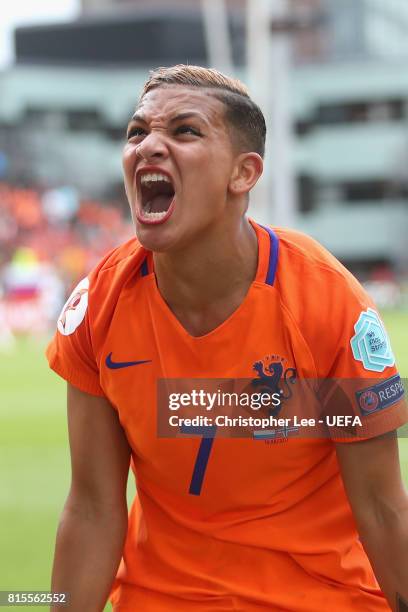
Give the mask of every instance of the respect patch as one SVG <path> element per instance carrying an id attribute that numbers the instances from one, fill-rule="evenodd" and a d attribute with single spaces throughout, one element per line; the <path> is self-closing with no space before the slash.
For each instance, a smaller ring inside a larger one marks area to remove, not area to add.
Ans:
<path id="1" fill-rule="evenodd" d="M 356 392 L 356 399 L 363 416 L 367 416 L 374 413 L 389 407 L 400 400 L 404 395 L 405 392 L 403 384 L 399 375 L 398 374 L 379 383 Z"/>

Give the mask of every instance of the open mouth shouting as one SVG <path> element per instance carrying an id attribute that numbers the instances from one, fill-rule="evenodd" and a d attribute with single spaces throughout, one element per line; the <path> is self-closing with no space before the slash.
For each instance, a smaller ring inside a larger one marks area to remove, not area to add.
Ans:
<path id="1" fill-rule="evenodd" d="M 137 173 L 138 205 L 136 211 L 138 221 L 144 224 L 160 224 L 166 221 L 171 215 L 173 211 L 175 202 L 175 190 L 173 186 L 171 177 L 166 173 L 157 169 L 144 168 Z"/>

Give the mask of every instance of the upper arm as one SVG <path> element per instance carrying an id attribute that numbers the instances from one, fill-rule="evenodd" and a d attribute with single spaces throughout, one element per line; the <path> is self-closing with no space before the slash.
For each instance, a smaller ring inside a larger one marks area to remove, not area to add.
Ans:
<path id="1" fill-rule="evenodd" d="M 389 516 L 395 515 L 401 510 L 407 510 L 407 495 L 402 480 L 399 460 L 398 441 L 396 431 L 364 441 L 335 445 L 341 473 L 346 491 L 357 522 L 366 522 L 374 519 L 383 521 Z"/>
<path id="2" fill-rule="evenodd" d="M 88 394 L 68 383 L 67 399 L 69 440 L 71 454 L 72 480 L 70 498 L 86 500 L 96 508 L 106 507 L 117 508 L 126 502 L 126 489 L 131 450 L 126 437 L 115 410 L 105 398 Z"/>

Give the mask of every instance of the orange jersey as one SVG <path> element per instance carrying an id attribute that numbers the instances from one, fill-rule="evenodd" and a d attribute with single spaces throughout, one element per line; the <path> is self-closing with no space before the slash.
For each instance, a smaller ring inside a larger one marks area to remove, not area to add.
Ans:
<path id="1" fill-rule="evenodd" d="M 344 377 L 396 381 L 398 377 L 389 344 L 373 305 L 359 284 L 338 261 L 313 240 L 294 231 L 264 228 L 252 222 L 257 234 L 259 249 L 257 275 L 241 305 L 223 324 L 202 337 L 193 337 L 185 330 L 164 301 L 156 285 L 152 256 L 134 239 L 110 253 L 69 298 L 58 324 L 58 330 L 47 351 L 50 366 L 61 376 L 85 392 L 106 397 L 117 412 L 132 449 L 132 467 L 136 476 L 137 496 L 131 508 L 124 554 L 111 595 L 115 612 L 179 612 L 279 611 L 314 612 L 329 607 L 336 612 L 389 610 L 358 537 L 352 513 L 342 483 L 333 440 L 290 437 L 290 432 L 271 439 L 206 437 L 201 429 L 170 439 L 157 435 L 157 379 L 254 378 L 278 372 L 282 382 L 290 371 L 305 379 Z M 407 421 L 406 408 L 396 391 L 397 402 L 387 397 L 375 403 L 376 387 L 372 390 L 360 393 L 360 416 L 375 435 L 395 429 Z"/>

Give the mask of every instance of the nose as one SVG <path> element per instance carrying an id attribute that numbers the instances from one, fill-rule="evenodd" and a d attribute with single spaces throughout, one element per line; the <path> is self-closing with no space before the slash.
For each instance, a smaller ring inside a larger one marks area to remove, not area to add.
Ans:
<path id="1" fill-rule="evenodd" d="M 148 161 L 154 159 L 162 159 L 166 157 L 168 153 L 166 144 L 163 137 L 156 133 L 151 133 L 145 136 L 143 140 L 136 148 L 136 155 L 142 159 Z"/>

